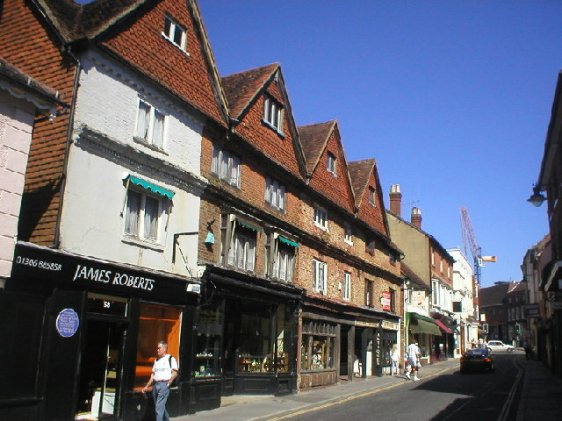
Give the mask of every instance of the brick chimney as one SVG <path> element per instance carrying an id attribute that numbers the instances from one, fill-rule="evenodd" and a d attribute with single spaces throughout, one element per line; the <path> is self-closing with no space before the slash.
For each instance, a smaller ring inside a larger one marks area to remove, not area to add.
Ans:
<path id="1" fill-rule="evenodd" d="M 417 208 L 418 207 L 414 207 L 412 208 L 411 219 L 411 224 L 413 225 L 419 229 L 421 229 L 422 221 L 421 209 Z"/>
<path id="2" fill-rule="evenodd" d="M 399 217 L 401 216 L 401 203 L 402 195 L 400 191 L 400 185 L 398 184 L 393 184 L 392 186 L 391 184 L 391 189 L 389 194 L 390 198 L 390 212 L 395 215 Z"/>

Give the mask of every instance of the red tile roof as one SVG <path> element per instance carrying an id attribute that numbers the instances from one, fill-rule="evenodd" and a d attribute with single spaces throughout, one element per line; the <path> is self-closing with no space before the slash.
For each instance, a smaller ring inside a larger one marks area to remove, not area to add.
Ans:
<path id="1" fill-rule="evenodd" d="M 356 205 L 359 205 L 364 194 L 366 188 L 368 184 L 371 173 L 373 171 L 375 164 L 375 159 L 367 159 L 365 160 L 349 162 L 348 167 L 352 185 L 356 200 Z"/>
<path id="2" fill-rule="evenodd" d="M 245 71 L 227 76 L 222 78 L 222 82 L 230 110 L 231 117 L 237 119 L 248 107 L 256 97 L 258 93 L 270 79 L 273 75 L 280 67 L 278 63 L 274 63 L 269 65 Z"/>
<path id="3" fill-rule="evenodd" d="M 322 154 L 331 133 L 336 125 L 336 121 L 329 121 L 327 122 L 314 124 L 305 126 L 301 126 L 297 128 L 305 160 L 306 168 L 308 175 L 312 174 Z"/>

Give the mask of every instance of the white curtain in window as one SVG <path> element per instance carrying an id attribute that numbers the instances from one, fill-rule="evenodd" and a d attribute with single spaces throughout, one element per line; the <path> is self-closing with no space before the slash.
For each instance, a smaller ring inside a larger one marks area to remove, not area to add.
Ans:
<path id="1" fill-rule="evenodd" d="M 155 240 L 157 239 L 158 218 L 159 204 L 158 200 L 148 196 L 147 195 L 145 201 L 144 224 L 144 238 Z"/>
<path id="2" fill-rule="evenodd" d="M 141 203 L 141 195 L 137 192 L 130 190 L 127 193 L 127 205 L 125 219 L 125 233 L 132 235 L 138 235 L 138 221 Z"/>
<path id="3" fill-rule="evenodd" d="M 157 147 L 161 148 L 163 144 L 164 128 L 164 115 L 158 111 L 155 110 L 154 115 L 154 123 L 152 140 L 152 144 Z"/>
<path id="4" fill-rule="evenodd" d="M 136 136 L 144 139 L 148 139 L 148 133 L 150 117 L 150 106 L 146 103 L 140 100 L 137 118 L 137 123 Z"/>

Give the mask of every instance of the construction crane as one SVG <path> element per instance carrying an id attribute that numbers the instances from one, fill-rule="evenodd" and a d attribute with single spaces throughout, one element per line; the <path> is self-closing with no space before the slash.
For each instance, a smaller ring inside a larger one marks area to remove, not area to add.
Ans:
<path id="1" fill-rule="evenodd" d="M 467 245 L 470 246 L 470 251 L 473 258 L 473 263 L 474 275 L 479 286 L 481 283 L 481 267 L 483 267 L 483 262 L 496 262 L 496 256 L 481 256 L 481 248 L 477 242 L 467 209 L 461 206 L 461 222 L 464 250 L 465 255 L 468 255 L 467 250 Z"/>

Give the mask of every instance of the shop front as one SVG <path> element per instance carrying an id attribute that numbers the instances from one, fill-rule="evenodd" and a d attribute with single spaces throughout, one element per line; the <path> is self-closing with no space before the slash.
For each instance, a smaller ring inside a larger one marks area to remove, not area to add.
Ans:
<path id="1" fill-rule="evenodd" d="M 399 318 L 388 313 L 355 307 L 351 308 L 342 304 L 329 302 L 309 296 L 304 302 L 300 325 L 301 333 L 299 363 L 299 390 L 335 384 L 342 379 L 350 381 L 358 377 L 381 376 L 390 364 L 390 348 L 398 340 Z"/>
<path id="2" fill-rule="evenodd" d="M 204 278 L 204 285 L 199 316 L 196 326 L 196 356 L 195 373 L 192 384 L 195 396 L 207 396 L 241 394 L 284 394 L 296 391 L 296 360 L 297 316 L 301 301 L 302 290 L 290 284 L 284 283 L 276 283 L 216 267 L 208 266 Z M 205 333 L 206 320 L 209 313 L 216 314 L 211 336 Z M 207 375 L 206 364 L 211 351 L 213 355 L 213 365 L 220 370 L 211 375 Z M 202 384 L 206 381 L 214 383 L 216 389 L 203 392 Z"/>
<path id="3" fill-rule="evenodd" d="M 12 321 L 1 328 L 11 362 L 6 369 L 7 378 L 21 378 L 17 388 L 3 386 L 0 390 L 0 419 L 141 419 L 152 410 L 150 397 L 140 392 L 150 377 L 158 340 L 168 341 L 168 351 L 179 360 L 180 374 L 168 403 L 169 412 L 174 415 L 188 413 L 190 372 L 185 368 L 191 366 L 192 322 L 198 298 L 198 283 L 160 272 L 89 258 L 26 243 L 17 243 L 12 274 L 0 296 L 3 320 Z"/>
<path id="4" fill-rule="evenodd" d="M 420 360 L 423 366 L 432 362 L 432 352 L 434 348 L 435 341 L 435 337 L 439 337 L 442 335 L 441 331 L 435 322 L 433 318 L 414 312 L 406 312 L 406 324 L 409 335 L 407 343 L 405 343 L 406 346 L 416 340 L 417 340 L 421 355 Z"/>

